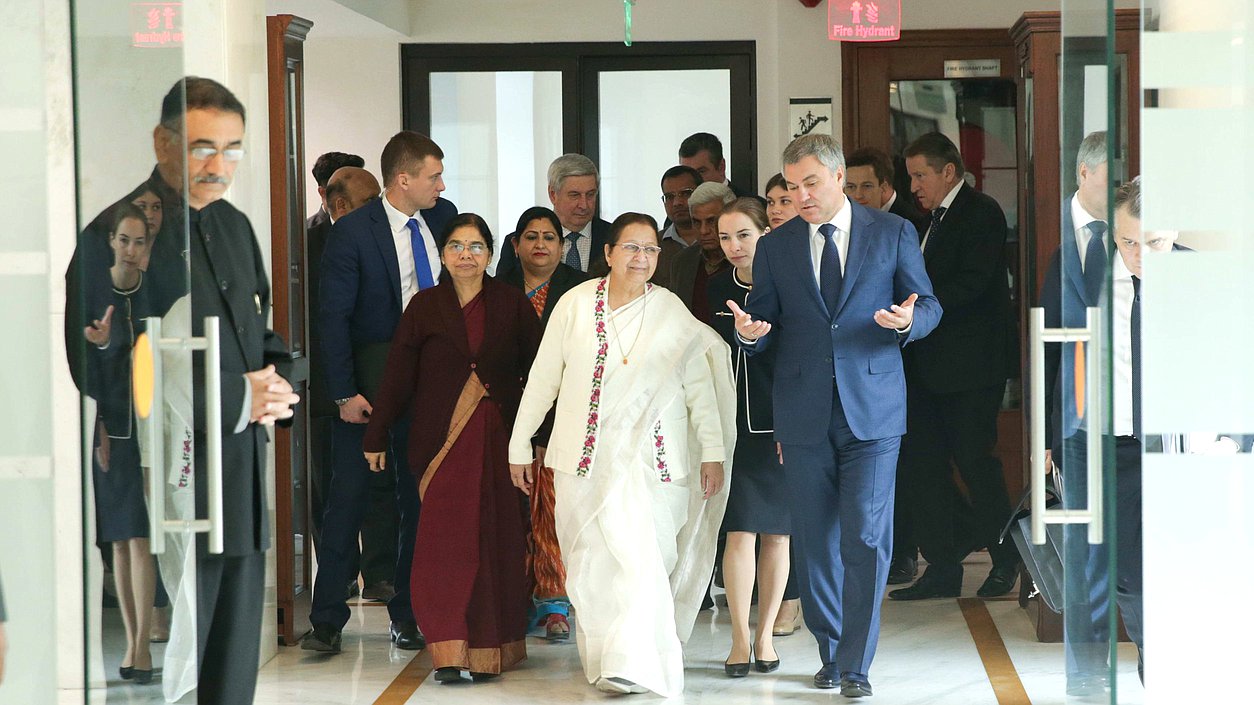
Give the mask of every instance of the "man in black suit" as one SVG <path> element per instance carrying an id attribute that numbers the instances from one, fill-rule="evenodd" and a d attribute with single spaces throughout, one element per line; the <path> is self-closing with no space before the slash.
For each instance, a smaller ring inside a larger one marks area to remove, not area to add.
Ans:
<path id="1" fill-rule="evenodd" d="M 377 179 L 364 168 L 348 165 L 335 170 L 320 191 L 329 220 L 324 227 L 309 231 L 307 242 L 309 260 L 308 275 L 310 322 L 309 326 L 311 370 L 310 396 L 311 412 L 319 412 L 312 420 L 316 432 L 311 439 L 311 448 L 317 449 L 314 465 L 316 483 L 311 501 L 315 527 L 315 547 L 320 550 L 321 525 L 326 493 L 330 488 L 332 461 L 332 433 L 338 410 L 326 390 L 326 381 L 321 362 L 321 337 L 318 319 L 321 259 L 332 224 L 378 196 L 381 190 Z M 347 594 L 352 597 L 358 589 L 357 576 L 359 571 L 364 583 L 361 593 L 364 599 L 386 602 L 394 595 L 394 579 L 399 521 L 394 498 L 396 490 L 395 469 L 371 475 L 369 509 L 362 524 L 360 556 L 355 545 L 351 551 L 353 568 Z"/>
<path id="2" fill-rule="evenodd" d="M 223 198 L 243 153 L 244 108 L 228 89 L 209 79 L 190 77 L 178 81 L 163 100 L 161 122 L 153 133 L 159 172 L 166 184 L 186 195 L 193 336 L 204 335 L 204 318 L 215 315 L 221 322 L 222 409 L 224 428 L 206 428 L 204 358 L 196 356 L 192 372 L 195 392 L 195 461 L 197 469 L 207 468 L 205 435 L 222 433 L 224 553 L 210 554 L 203 534 L 197 540 L 197 609 L 200 662 L 198 703 L 251 704 L 256 681 L 264 600 L 265 555 L 268 545 L 266 486 L 266 426 L 291 417 L 297 400 L 289 381 L 300 381 L 306 375 L 292 360 L 284 342 L 267 327 L 271 293 L 257 239 L 246 216 Z M 196 482 L 197 516 L 206 515 L 207 481 Z"/>
<path id="3" fill-rule="evenodd" d="M 917 232 L 925 232 L 930 220 L 915 206 L 912 196 L 899 194 L 893 186 L 895 172 L 891 159 L 884 151 L 870 147 L 863 147 L 850 153 L 847 158 L 847 172 L 845 192 L 850 198 L 862 205 L 898 215 L 915 225 Z"/>
<path id="4" fill-rule="evenodd" d="M 682 141 L 678 151 L 679 163 L 697 171 L 703 182 L 720 184 L 728 187 L 736 197 L 754 196 L 752 189 L 745 189 L 729 181 L 726 171 L 726 161 L 724 157 L 723 145 L 717 136 L 706 132 L 698 132 L 687 137 Z"/>
<path id="5" fill-rule="evenodd" d="M 697 319 L 709 325 L 713 317 L 709 307 L 707 284 L 712 277 L 730 266 L 719 244 L 718 221 L 726 204 L 736 199 L 728 186 L 707 181 L 699 186 L 688 199 L 692 220 L 699 230 L 699 237 L 696 243 L 681 251 L 673 258 L 670 275 L 671 289 L 684 303 Z"/>
<path id="6" fill-rule="evenodd" d="M 998 535 L 1011 510 L 1000 461 L 995 457 L 998 413 L 1009 369 L 1009 294 L 1004 251 L 1007 232 L 1005 216 L 996 201 L 964 183 L 964 165 L 957 147 L 941 133 L 930 133 L 919 138 L 904 151 L 915 197 L 931 212 L 931 222 L 921 241 L 927 272 L 946 315 L 932 335 L 905 350 L 908 429 L 902 447 L 899 472 L 906 480 L 915 535 L 929 568 L 913 586 L 892 591 L 890 598 L 904 600 L 959 596 L 962 584 L 962 563 L 973 542 L 959 535 L 952 472 L 956 468 L 968 489 L 976 524 L 974 546 L 988 546 L 994 567 L 976 594 L 986 598 L 1008 593 L 1016 580 L 1018 555 L 1011 543 L 998 544 Z"/>
<path id="7" fill-rule="evenodd" d="M 364 159 L 358 155 L 339 152 L 328 152 L 319 156 L 311 170 L 319 195 L 318 209 L 305 220 L 307 261 L 306 270 L 308 307 L 310 312 L 309 341 L 310 376 L 307 402 L 310 418 L 309 438 L 310 456 L 310 497 L 312 526 L 311 535 L 316 549 L 320 542 L 322 513 L 325 492 L 330 483 L 331 423 L 338 411 L 325 391 L 325 380 L 320 368 L 318 350 L 319 332 L 316 321 L 319 270 L 320 260 L 332 223 L 326 197 L 326 188 L 331 176 L 342 166 L 364 167 Z M 352 587 L 357 587 L 354 579 Z"/>
<path id="8" fill-rule="evenodd" d="M 547 175 L 549 199 L 562 224 L 563 249 L 562 262 L 566 265 L 594 276 L 603 276 L 609 272 L 605 262 L 604 247 L 611 223 L 596 216 L 599 191 L 599 174 L 595 164 L 586 156 L 573 152 L 559 157 L 551 163 Z M 502 254 L 495 270 L 496 276 L 502 276 L 518 266 L 517 256 L 511 245 L 498 248 Z M 518 233 L 512 233 L 506 238 L 511 241 Z"/>
<path id="9" fill-rule="evenodd" d="M 351 557 L 366 511 L 371 474 L 362 452 L 364 433 L 395 328 L 414 293 L 435 285 L 442 270 L 434 237 L 456 213 L 456 206 L 442 198 L 443 151 L 429 137 L 404 130 L 389 140 L 380 159 L 387 191 L 335 222 L 322 259 L 319 310 L 322 354 L 328 392 L 340 410 L 333 431 L 333 474 L 324 517 L 323 540 L 310 620 L 315 629 L 302 640 L 302 649 L 334 653 L 341 651 L 341 633 L 350 616 L 343 588 L 352 574 Z M 395 570 L 395 594 L 388 603 L 391 639 L 400 649 L 421 649 L 426 643 L 414 620 L 409 585 L 419 503 L 416 483 L 405 462 L 406 423 L 398 423 L 390 438 L 396 472 L 396 504 L 400 517 Z"/>

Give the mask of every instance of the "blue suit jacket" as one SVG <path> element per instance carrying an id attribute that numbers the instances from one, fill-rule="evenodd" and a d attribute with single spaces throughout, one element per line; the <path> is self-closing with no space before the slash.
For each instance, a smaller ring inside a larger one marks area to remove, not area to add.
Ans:
<path id="1" fill-rule="evenodd" d="M 354 356 L 363 346 L 389 343 L 402 314 L 400 272 L 395 244 L 380 196 L 335 222 L 327 241 L 321 263 L 320 299 L 319 316 L 323 362 L 327 392 L 331 399 L 348 398 L 360 393 Z M 457 212 L 455 204 L 440 198 L 433 208 L 421 211 L 421 215 L 434 234 L 438 234 Z M 381 367 L 386 356 L 378 355 L 378 363 Z"/>
<path id="2" fill-rule="evenodd" d="M 832 382 L 833 374 L 851 432 L 862 441 L 903 435 L 906 430 L 906 391 L 900 347 L 933 331 L 943 311 L 931 288 L 914 226 L 898 216 L 866 208 L 846 199 L 846 207 L 852 208 L 852 226 L 842 287 L 836 312 L 827 311 L 814 276 L 808 223 L 796 217 L 758 242 L 753 267 L 754 285 L 745 305 L 754 318 L 772 323 L 772 331 L 744 349 L 751 354 L 775 345 L 776 355 L 773 397 L 776 440 L 785 444 L 819 443 L 828 432 L 832 413 Z M 874 312 L 905 300 L 912 293 L 918 293 L 911 329 L 905 335 L 880 327 L 873 319 Z"/>

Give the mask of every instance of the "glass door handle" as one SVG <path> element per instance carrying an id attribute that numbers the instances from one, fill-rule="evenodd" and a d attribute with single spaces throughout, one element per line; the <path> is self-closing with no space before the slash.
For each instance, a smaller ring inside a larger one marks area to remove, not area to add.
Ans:
<path id="1" fill-rule="evenodd" d="M 224 550 L 223 477 L 222 452 L 222 409 L 220 331 L 220 318 L 212 316 L 204 318 L 204 337 L 167 338 L 162 335 L 162 318 L 147 317 L 145 341 L 152 360 L 152 393 L 148 427 L 149 457 L 151 466 L 148 481 L 148 498 L 150 525 L 150 545 L 152 554 L 162 554 L 165 549 L 165 533 L 172 532 L 208 533 L 208 553 L 221 554 Z M 206 419 L 207 497 L 208 519 L 166 520 L 165 499 L 164 404 L 162 355 L 163 350 L 186 351 L 203 351 L 205 355 Z"/>
<path id="2" fill-rule="evenodd" d="M 1099 544 L 1103 539 L 1102 494 L 1102 462 L 1103 396 L 1101 390 L 1101 308 L 1087 307 L 1085 328 L 1045 328 L 1044 308 L 1030 308 L 1029 333 L 1030 421 L 1030 463 L 1031 541 L 1039 546 L 1046 543 L 1046 524 L 1088 524 L 1088 543 Z M 1048 412 L 1045 408 L 1045 346 L 1047 342 L 1084 343 L 1084 391 L 1085 425 L 1089 430 L 1086 447 L 1087 509 L 1046 509 L 1045 425 Z"/>

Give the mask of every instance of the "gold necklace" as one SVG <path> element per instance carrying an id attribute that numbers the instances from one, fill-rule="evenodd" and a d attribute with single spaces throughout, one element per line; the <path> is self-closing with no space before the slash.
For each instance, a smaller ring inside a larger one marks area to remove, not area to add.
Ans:
<path id="1" fill-rule="evenodd" d="M 627 365 L 629 361 L 629 355 L 634 349 L 643 329 L 644 318 L 647 307 L 648 284 L 642 297 L 646 297 L 642 302 L 641 320 L 635 336 L 631 345 L 624 352 L 621 342 L 621 337 L 614 318 L 610 317 L 610 322 L 611 326 L 614 330 L 616 346 L 618 347 L 622 360 L 623 365 Z"/>

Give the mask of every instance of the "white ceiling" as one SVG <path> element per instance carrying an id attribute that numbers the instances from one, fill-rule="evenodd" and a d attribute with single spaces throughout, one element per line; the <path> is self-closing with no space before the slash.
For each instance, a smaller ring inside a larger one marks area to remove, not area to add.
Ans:
<path id="1" fill-rule="evenodd" d="M 391 28 L 348 7 L 336 0 L 266 0 L 266 15 L 291 14 L 312 21 L 314 25 L 310 33 L 310 38 L 345 37 L 365 37 L 398 38 L 408 34 Z M 353 0 L 342 0 L 348 4 L 353 4 Z"/>

